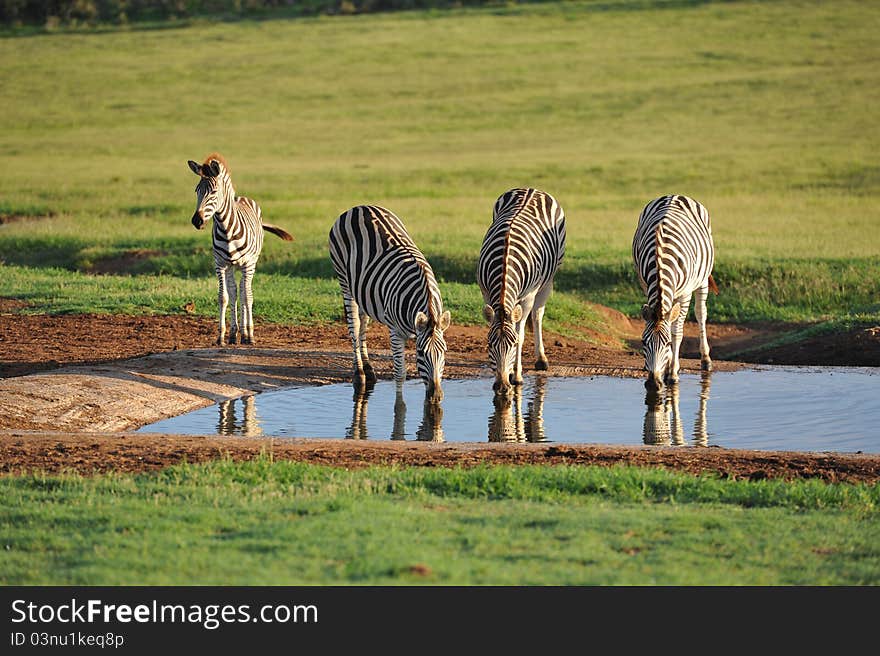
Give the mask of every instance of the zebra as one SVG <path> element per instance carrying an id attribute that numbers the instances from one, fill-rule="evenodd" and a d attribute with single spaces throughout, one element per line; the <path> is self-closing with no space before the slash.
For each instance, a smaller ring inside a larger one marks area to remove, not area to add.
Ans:
<path id="1" fill-rule="evenodd" d="M 339 215 L 330 231 L 329 238 L 330 257 L 342 291 L 344 308 L 353 349 L 353 382 L 356 388 L 375 382 L 376 376 L 368 355 L 366 335 L 371 319 L 388 326 L 394 364 L 394 377 L 399 390 L 406 377 L 404 354 L 406 340 L 415 336 L 417 372 L 426 384 L 426 395 L 439 403 L 443 396 L 441 384 L 447 347 L 444 335 L 450 324 L 450 312 L 443 309 L 440 291 L 431 266 L 408 234 L 401 220 L 392 211 L 376 205 L 358 205 Z"/>
<path id="2" fill-rule="evenodd" d="M 253 344 L 252 277 L 263 246 L 263 230 L 269 231 L 286 241 L 292 241 L 293 237 L 280 227 L 262 222 L 260 206 L 252 199 L 236 196 L 231 180 L 228 164 L 221 154 L 211 153 L 202 164 L 188 159 L 189 168 L 200 178 L 196 187 L 197 203 L 191 222 L 196 229 L 201 230 L 212 220 L 213 224 L 212 240 L 215 269 L 218 280 L 219 330 L 216 344 L 222 346 L 226 337 L 226 310 L 231 305 L 232 310 L 228 344 L 234 344 L 240 330 L 242 344 Z M 241 271 L 239 302 L 241 318 L 239 325 L 235 275 L 236 268 Z"/>
<path id="3" fill-rule="evenodd" d="M 666 195 L 649 202 L 641 212 L 632 244 L 632 255 L 639 282 L 648 300 L 641 310 L 645 325 L 642 337 L 645 360 L 644 368 L 649 373 L 645 385 L 651 389 L 661 389 L 665 382 L 677 383 L 680 367 L 679 354 L 685 320 L 693 294 L 696 294 L 695 313 L 700 331 L 701 368 L 710 372 L 712 365 L 706 333 L 706 301 L 709 288 L 717 295 L 718 289 L 711 274 L 714 263 L 714 251 L 709 212 L 702 204 L 684 195 Z"/>
<path id="4" fill-rule="evenodd" d="M 543 344 L 542 323 L 546 303 L 552 291 L 554 277 L 564 256 L 566 235 L 564 211 L 551 195 L 533 188 L 514 188 L 502 194 L 495 202 L 492 222 L 486 233 L 480 250 L 477 279 L 485 304 L 482 314 L 489 325 L 488 340 L 488 357 L 495 374 L 493 388 L 497 393 L 510 394 L 512 385 L 522 385 L 522 352 L 526 319 L 530 314 L 535 342 L 536 370 L 545 370 L 549 367 Z"/>

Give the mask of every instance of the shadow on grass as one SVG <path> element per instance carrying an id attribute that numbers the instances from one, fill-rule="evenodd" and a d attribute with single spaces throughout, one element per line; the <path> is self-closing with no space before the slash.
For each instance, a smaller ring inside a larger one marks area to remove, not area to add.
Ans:
<path id="1" fill-rule="evenodd" d="M 499 5 L 492 0 L 358 0 L 342 3 L 337 0 L 304 0 L 292 6 L 251 7 L 243 10 L 232 2 L 226 11 L 216 5 L 209 7 L 196 3 L 189 9 L 200 14 L 192 16 L 162 16 L 168 3 L 147 2 L 138 7 L 107 2 L 100 9 L 111 13 L 106 16 L 64 23 L 55 15 L 30 17 L 31 24 L 15 26 L 6 25 L 0 28 L 0 39 L 28 38 L 61 34 L 112 34 L 120 32 L 139 32 L 173 30 L 212 23 L 236 23 L 315 19 L 321 16 L 434 11 L 433 18 L 451 11 L 484 9 L 494 14 L 515 15 L 530 5 L 557 4 L 556 0 L 517 0 L 516 4 Z M 603 2 L 560 3 L 560 9 L 568 14 L 579 13 L 633 12 L 693 8 L 711 4 L 726 3 L 733 0 L 610 0 Z M 67 2 L 52 6 L 57 13 L 65 12 Z M 126 22 L 119 22 L 118 17 L 123 9 L 127 15 Z"/>

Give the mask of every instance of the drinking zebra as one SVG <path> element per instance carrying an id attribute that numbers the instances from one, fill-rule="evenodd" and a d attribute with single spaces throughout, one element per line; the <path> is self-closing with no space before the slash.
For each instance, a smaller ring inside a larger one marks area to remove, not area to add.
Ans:
<path id="1" fill-rule="evenodd" d="M 253 199 L 235 196 L 226 159 L 214 152 L 201 164 L 188 159 L 189 168 L 201 178 L 196 186 L 197 206 L 191 220 L 196 229 L 202 230 L 209 221 L 213 221 L 212 239 L 215 270 L 218 280 L 219 326 L 217 345 L 223 345 L 226 335 L 226 311 L 230 304 L 232 309 L 228 343 L 235 344 L 239 330 L 242 344 L 253 344 L 252 281 L 255 268 L 263 246 L 263 229 L 287 241 L 293 240 L 292 236 L 280 227 L 262 222 L 261 209 Z M 241 270 L 240 292 L 237 304 L 235 269 Z M 241 322 L 237 321 L 240 306 Z"/>
<path id="2" fill-rule="evenodd" d="M 514 188 L 502 194 L 495 203 L 492 222 L 483 240 L 476 277 L 485 302 L 483 314 L 489 324 L 488 341 L 488 357 L 495 374 L 494 390 L 509 395 L 512 385 L 522 384 L 522 352 L 526 317 L 531 316 L 535 343 L 536 369 L 545 370 L 549 367 L 542 340 L 542 322 L 546 303 L 552 291 L 553 280 L 564 255 L 566 234 L 563 209 L 551 195 L 533 188 Z"/>
<path id="3" fill-rule="evenodd" d="M 450 313 L 443 310 L 439 289 L 432 269 L 409 235 L 400 219 L 388 209 L 372 205 L 364 205 L 351 208 L 339 216 L 329 234 L 330 255 L 343 295 L 344 308 L 354 352 L 354 383 L 357 388 L 377 379 L 368 356 L 366 333 L 372 319 L 389 327 L 395 377 L 399 387 L 404 382 L 406 374 L 404 351 L 406 339 L 415 336 L 417 372 L 427 385 L 427 395 L 438 402 L 442 397 L 441 383 L 447 346 L 443 335 L 450 323 Z"/>
<path id="4" fill-rule="evenodd" d="M 641 212 L 632 245 L 632 252 L 637 275 L 648 302 L 642 307 L 642 316 L 645 321 L 643 336 L 645 369 L 649 372 L 645 387 L 659 390 L 666 382 L 677 382 L 680 368 L 679 355 L 684 323 L 693 294 L 696 294 L 695 313 L 700 328 L 700 349 L 702 370 L 712 370 L 706 333 L 706 300 L 710 287 L 717 295 L 718 289 L 711 275 L 714 262 L 714 249 L 708 210 L 694 199 L 681 195 L 667 195 L 649 202 Z"/>

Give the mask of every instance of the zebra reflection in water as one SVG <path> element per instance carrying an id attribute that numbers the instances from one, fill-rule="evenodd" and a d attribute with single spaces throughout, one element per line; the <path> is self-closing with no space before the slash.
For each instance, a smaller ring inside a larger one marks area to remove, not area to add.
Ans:
<path id="1" fill-rule="evenodd" d="M 415 434 L 416 440 L 425 441 L 444 442 L 444 435 L 442 425 L 443 410 L 440 403 L 426 396 L 423 405 L 423 418 Z M 367 424 L 367 414 L 369 398 L 373 391 L 375 385 L 368 383 L 363 387 L 355 390 L 353 397 L 353 404 L 352 421 L 346 432 L 346 439 L 369 439 Z M 394 405 L 392 429 L 390 440 L 406 440 L 406 416 L 407 408 L 403 395 L 401 387 L 397 386 Z"/>
<path id="2" fill-rule="evenodd" d="M 679 406 L 680 394 L 679 384 L 672 384 L 662 390 L 647 389 L 645 397 L 646 410 L 644 419 L 643 440 L 645 444 L 681 446 L 686 445 L 684 429 Z M 707 408 L 711 384 L 711 373 L 704 371 L 701 375 L 701 386 L 698 409 L 694 423 L 692 446 L 708 446 Z"/>
<path id="3" fill-rule="evenodd" d="M 254 394 L 237 399 L 229 399 L 219 403 L 219 417 L 217 427 L 218 434 L 225 435 L 238 435 L 248 437 L 262 435 L 262 429 L 257 414 Z M 240 423 L 236 411 L 236 403 L 239 399 L 242 404 L 242 419 Z"/>
<path id="4" fill-rule="evenodd" d="M 541 442 L 546 441 L 544 426 L 543 411 L 546 389 L 546 380 L 544 376 L 535 376 L 531 397 L 528 401 L 526 415 L 522 414 L 522 396 L 520 387 L 515 387 L 512 394 L 508 396 L 495 395 L 493 399 L 494 410 L 488 420 L 488 442 Z"/>

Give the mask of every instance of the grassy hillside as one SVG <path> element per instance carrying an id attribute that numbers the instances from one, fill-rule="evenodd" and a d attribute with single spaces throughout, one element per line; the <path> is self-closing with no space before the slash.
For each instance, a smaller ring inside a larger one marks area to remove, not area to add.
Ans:
<path id="1" fill-rule="evenodd" d="M 586 303 L 600 302 L 634 315 L 642 301 L 628 253 L 638 213 L 648 200 L 665 193 L 688 193 L 712 212 L 721 295 L 710 300 L 710 320 L 880 321 L 880 244 L 875 215 L 880 189 L 876 109 L 880 95 L 878 2 L 602 3 L 583 1 L 499 8 L 254 22 L 198 23 L 170 29 L 67 33 L 0 39 L 0 258 L 5 266 L 0 295 L 30 300 L 35 311 L 176 312 L 191 299 L 201 314 L 214 314 L 215 292 L 208 234 L 191 229 L 195 178 L 185 164 L 216 149 L 227 156 L 238 192 L 259 200 L 267 217 L 298 236 L 292 245 L 269 236 L 255 286 L 255 313 L 265 319 L 308 324 L 341 318 L 341 303 L 325 247 L 328 229 L 338 213 L 360 202 L 380 203 L 399 214 L 435 268 L 456 322 L 479 323 L 480 296 L 473 279 L 476 259 L 495 197 L 512 186 L 535 185 L 555 195 L 568 214 L 568 250 L 547 319 L 554 330 L 599 321 Z"/>
<path id="2" fill-rule="evenodd" d="M 94 477 L 36 475 L 0 478 L 0 523 L 6 547 L 0 560 L 0 583 L 7 585 L 235 585 L 453 584 L 460 585 L 876 585 L 880 580 L 878 486 L 825 484 L 817 481 L 729 481 L 637 468 L 572 467 L 370 468 L 356 471 L 263 459 L 246 463 L 216 462 L 201 466 L 179 465 L 155 474 Z"/>

